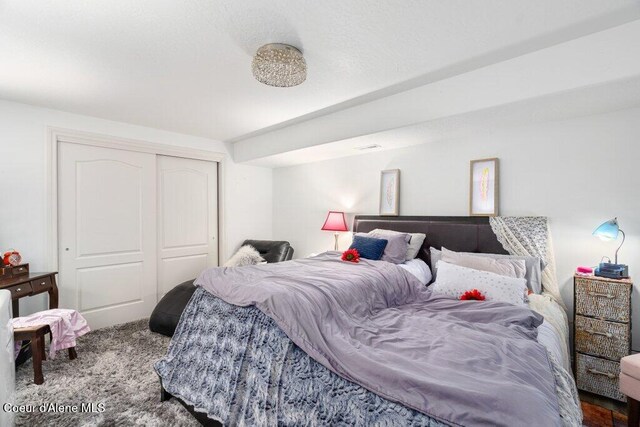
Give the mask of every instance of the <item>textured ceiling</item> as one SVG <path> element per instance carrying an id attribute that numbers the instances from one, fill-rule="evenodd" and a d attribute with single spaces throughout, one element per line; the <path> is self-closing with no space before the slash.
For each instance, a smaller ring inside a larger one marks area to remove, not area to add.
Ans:
<path id="1" fill-rule="evenodd" d="M 532 43 L 551 45 L 638 17 L 637 0 L 537 0 L 490 0 L 471 2 L 464 0 L 428 0 L 381 2 L 362 0 L 338 1 L 250 0 L 207 1 L 131 0 L 56 1 L 52 0 L 0 0 L 0 98 L 110 119 L 224 140 L 234 139 L 378 91 L 490 55 L 507 51 L 513 56 L 530 49 Z M 250 69 L 251 56 L 260 45 L 271 42 L 290 43 L 302 49 L 309 68 L 308 81 L 299 87 L 283 89 L 267 87 L 254 81 Z"/>

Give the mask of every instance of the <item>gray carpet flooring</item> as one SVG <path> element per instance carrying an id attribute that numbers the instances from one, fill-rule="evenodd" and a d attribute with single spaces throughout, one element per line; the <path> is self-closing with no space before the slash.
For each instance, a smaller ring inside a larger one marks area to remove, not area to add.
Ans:
<path id="1" fill-rule="evenodd" d="M 152 367 L 153 363 L 164 355 L 170 340 L 162 335 L 149 332 L 147 319 L 90 332 L 77 340 L 77 360 L 70 361 L 66 352 L 58 352 L 56 359 L 43 362 L 44 384 L 36 386 L 33 382 L 33 372 L 31 360 L 19 367 L 16 373 L 16 404 L 21 405 L 33 405 L 37 407 L 43 404 L 68 405 L 95 404 L 95 412 L 42 412 L 37 408 L 32 412 L 16 414 L 16 426 L 195 426 L 199 425 L 183 406 L 173 399 L 166 402 L 160 402 L 158 377 Z M 105 405 L 101 413 L 100 404 Z"/>

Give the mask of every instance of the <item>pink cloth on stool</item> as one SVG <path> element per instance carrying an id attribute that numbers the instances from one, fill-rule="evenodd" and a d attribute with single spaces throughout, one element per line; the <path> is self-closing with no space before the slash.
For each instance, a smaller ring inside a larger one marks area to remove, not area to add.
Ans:
<path id="1" fill-rule="evenodd" d="M 35 313 L 31 315 L 11 319 L 13 328 L 18 328 L 31 327 L 41 325 L 49 325 L 52 335 L 49 351 L 49 358 L 54 360 L 56 351 L 70 348 L 76 346 L 76 339 L 90 331 L 88 324 L 81 314 L 72 309 L 53 309 Z M 21 342 L 16 342 L 16 348 L 18 353 L 19 351 Z"/>

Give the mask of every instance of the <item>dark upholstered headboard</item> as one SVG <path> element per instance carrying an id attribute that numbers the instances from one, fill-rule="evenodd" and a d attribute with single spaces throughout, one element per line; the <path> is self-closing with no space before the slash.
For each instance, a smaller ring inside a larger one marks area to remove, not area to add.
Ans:
<path id="1" fill-rule="evenodd" d="M 354 217 L 353 232 L 368 232 L 377 228 L 386 229 L 403 232 L 424 233 L 426 238 L 418 256 L 430 265 L 429 246 L 439 249 L 443 246 L 454 251 L 484 253 L 509 254 L 498 241 L 489 224 L 489 218 L 481 217 L 397 216 L 399 217 L 358 215 Z"/>

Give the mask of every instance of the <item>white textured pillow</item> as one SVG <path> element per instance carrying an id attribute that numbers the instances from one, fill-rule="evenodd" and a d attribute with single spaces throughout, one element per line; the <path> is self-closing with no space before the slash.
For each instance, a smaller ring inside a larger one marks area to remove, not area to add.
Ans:
<path id="1" fill-rule="evenodd" d="M 542 293 L 541 273 L 544 265 L 539 258 L 531 256 L 520 256 L 508 255 L 492 254 L 478 253 L 474 256 L 485 257 L 489 257 L 497 259 L 517 259 L 525 261 L 526 271 L 525 279 L 527 279 L 527 285 L 534 293 L 538 294 Z"/>
<path id="2" fill-rule="evenodd" d="M 479 257 L 485 257 L 497 259 L 510 259 L 523 260 L 525 263 L 526 271 L 525 278 L 527 281 L 527 285 L 530 290 L 537 294 L 542 293 L 541 274 L 541 262 L 539 258 L 530 256 L 518 256 L 497 254 L 481 253 L 466 253 Z M 432 247 L 430 249 L 430 264 L 434 278 L 437 278 L 437 262 L 442 258 L 442 251 L 441 251 Z"/>
<path id="3" fill-rule="evenodd" d="M 494 273 L 509 277 L 518 278 L 525 278 L 526 272 L 526 268 L 524 260 L 505 259 L 500 259 L 485 257 L 481 257 L 465 253 L 451 251 L 443 247 L 442 252 L 441 260 L 448 263 L 475 269 Z"/>
<path id="4" fill-rule="evenodd" d="M 523 278 L 513 278 L 496 274 L 455 265 L 440 260 L 437 265 L 438 269 L 438 274 L 435 283 L 430 287 L 435 292 L 442 293 L 453 297 L 458 298 L 464 293 L 473 289 L 477 289 L 485 296 L 487 301 L 498 301 L 505 302 L 517 305 L 525 305 L 526 301 L 526 280 Z"/>
<path id="5" fill-rule="evenodd" d="M 426 237 L 426 235 L 422 233 L 403 233 L 392 230 L 380 229 L 375 229 L 370 232 L 371 234 L 376 233 L 380 235 L 409 234 L 410 238 L 406 254 L 405 260 L 408 261 L 413 259 L 417 256 L 422 245 Z"/>
<path id="6" fill-rule="evenodd" d="M 250 245 L 245 245 L 240 248 L 224 265 L 224 267 L 239 267 L 249 265 L 255 265 L 260 263 L 264 261 L 264 260 L 256 249 Z"/>

